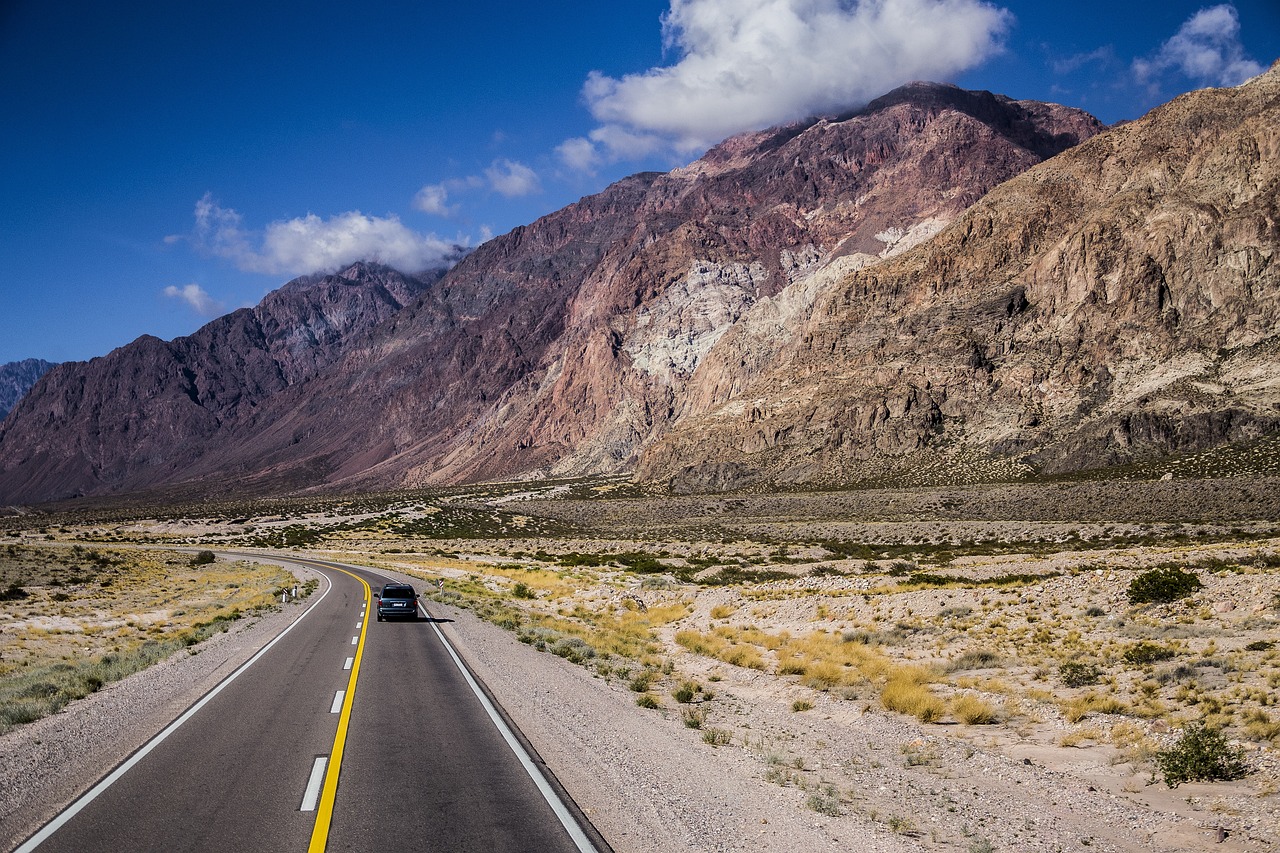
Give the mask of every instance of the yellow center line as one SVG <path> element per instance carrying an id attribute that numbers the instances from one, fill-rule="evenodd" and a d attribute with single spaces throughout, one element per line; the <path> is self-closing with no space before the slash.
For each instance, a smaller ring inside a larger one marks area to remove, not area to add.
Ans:
<path id="1" fill-rule="evenodd" d="M 365 641 L 368 619 L 364 619 L 360 629 L 359 640 L 348 680 L 348 684 L 339 719 L 333 747 L 328 764 L 308 853 L 322 853 L 326 849 L 336 796 L 339 774 Z M 324 564 L 324 568 L 342 572 L 358 580 L 363 587 L 365 609 L 367 613 L 371 597 L 370 585 L 357 575 L 329 564 Z"/>

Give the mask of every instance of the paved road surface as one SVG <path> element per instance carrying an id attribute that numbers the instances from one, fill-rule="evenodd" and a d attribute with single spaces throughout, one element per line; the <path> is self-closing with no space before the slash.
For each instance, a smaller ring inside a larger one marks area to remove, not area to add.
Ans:
<path id="1" fill-rule="evenodd" d="M 519 734 L 500 730 L 506 723 L 460 668 L 434 618 L 410 622 L 376 622 L 366 583 L 376 591 L 385 579 L 366 569 L 299 559 L 327 576 L 308 612 L 258 658 L 196 707 L 191 715 L 116 771 L 119 776 L 89 802 L 82 802 L 18 850 L 38 849 L 42 853 L 226 851 L 510 851 L 552 853 L 608 848 L 570 802 L 557 798 L 534 760 L 512 748 Z"/>

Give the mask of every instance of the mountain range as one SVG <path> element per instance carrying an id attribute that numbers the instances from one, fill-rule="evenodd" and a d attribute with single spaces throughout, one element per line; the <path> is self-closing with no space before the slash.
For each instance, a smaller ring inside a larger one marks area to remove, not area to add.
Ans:
<path id="1" fill-rule="evenodd" d="M 44 360 L 32 358 L 0 365 L 0 421 L 34 385 L 36 381 L 55 365 Z"/>
<path id="2" fill-rule="evenodd" d="M 1238 88 L 1188 94 L 1134 122 L 1108 129 L 1081 110 L 926 83 L 909 84 L 857 110 L 733 137 L 681 170 L 640 174 L 480 246 L 447 271 L 412 276 L 369 263 L 291 282 L 262 301 L 170 343 L 147 337 L 99 358 L 50 370 L 0 426 L 0 503 L 29 503 L 79 496 L 163 491 L 193 495 L 394 488 L 511 477 L 627 473 L 686 491 L 776 483 L 840 484 L 949 478 L 994 479 L 1079 470 L 1250 438 L 1280 427 L 1276 273 L 1280 73 L 1275 69 Z"/>

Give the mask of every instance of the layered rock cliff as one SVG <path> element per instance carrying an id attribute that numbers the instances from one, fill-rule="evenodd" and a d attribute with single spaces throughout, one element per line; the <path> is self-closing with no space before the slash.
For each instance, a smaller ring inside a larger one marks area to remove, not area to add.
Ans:
<path id="1" fill-rule="evenodd" d="M 996 188 L 934 239 L 893 260 L 840 274 L 834 268 L 757 308 L 711 353 L 694 379 L 678 427 L 647 451 L 637 474 L 688 489 L 727 488 L 758 482 L 873 482 L 1003 477 L 1023 471 L 1060 472 L 1146 459 L 1251 438 L 1280 425 L 1280 72 L 1277 68 L 1237 89 L 1192 92 L 1134 122 L 1104 133 Z M 776 330 L 784 339 L 760 359 L 760 340 Z M 798 300 L 807 311 L 788 310 Z"/>

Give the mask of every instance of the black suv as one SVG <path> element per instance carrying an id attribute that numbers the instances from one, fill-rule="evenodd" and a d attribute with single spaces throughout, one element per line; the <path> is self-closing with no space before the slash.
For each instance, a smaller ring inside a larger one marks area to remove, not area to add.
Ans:
<path id="1" fill-rule="evenodd" d="M 406 618 L 414 620 L 418 619 L 418 597 L 411 585 L 400 583 L 388 583 L 382 587 L 377 599 L 377 620 L 381 622 L 389 618 Z"/>

